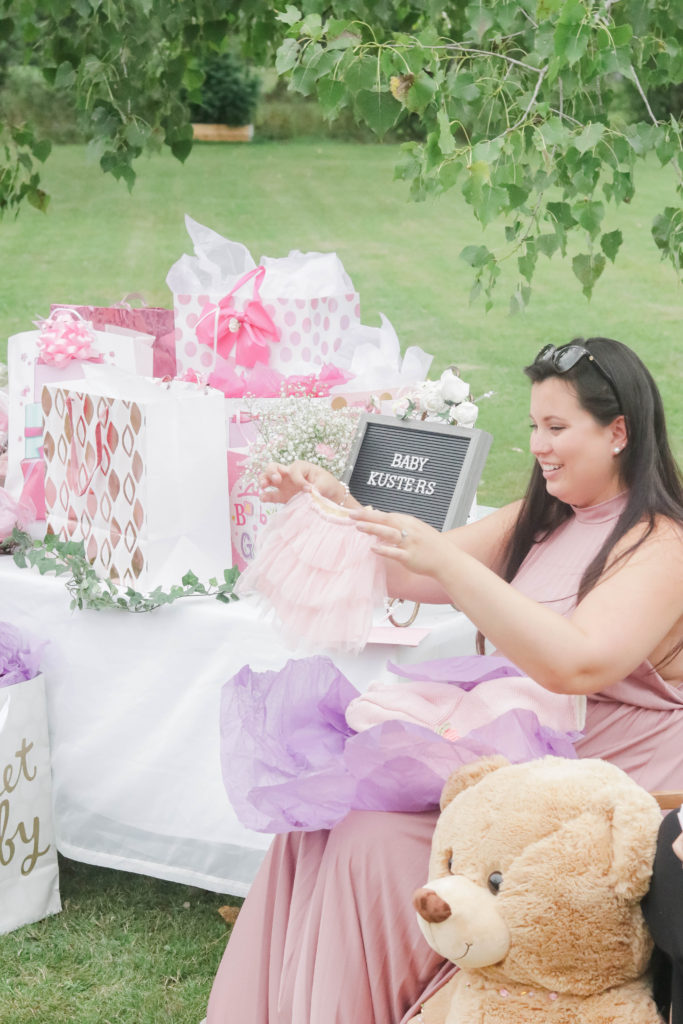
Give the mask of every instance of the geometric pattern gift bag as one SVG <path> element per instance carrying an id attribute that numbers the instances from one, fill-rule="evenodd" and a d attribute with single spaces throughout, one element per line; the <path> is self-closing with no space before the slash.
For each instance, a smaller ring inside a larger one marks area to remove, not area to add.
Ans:
<path id="1" fill-rule="evenodd" d="M 185 382 L 165 383 L 122 374 L 110 367 L 98 367 L 87 380 L 43 386 L 46 519 L 48 532 L 59 534 L 61 539 L 83 541 L 87 556 L 98 574 L 142 591 L 176 583 L 190 569 L 201 578 L 213 577 L 231 564 L 224 400 L 222 393 Z"/>

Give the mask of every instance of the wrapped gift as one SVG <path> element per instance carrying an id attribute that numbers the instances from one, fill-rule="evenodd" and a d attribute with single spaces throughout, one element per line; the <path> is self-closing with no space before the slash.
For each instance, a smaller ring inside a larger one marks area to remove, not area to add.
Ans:
<path id="1" fill-rule="evenodd" d="M 38 672 L 39 652 L 28 649 L 15 628 L 8 623 L 0 623 L 0 828 L 2 839 L 2 855 L 0 859 L 0 933 L 5 933 L 60 911 L 58 866 L 53 827 L 49 745 L 44 676 Z"/>
<path id="2" fill-rule="evenodd" d="M 112 306 L 73 305 L 69 304 L 62 305 L 52 304 L 51 311 L 67 308 L 78 312 L 97 329 L 107 330 L 112 328 L 147 335 L 152 348 L 152 373 L 154 377 L 176 376 L 174 322 L 173 310 L 161 307 L 150 307 L 139 293 L 131 293 Z M 133 302 L 139 302 L 140 306 L 134 306 Z"/>
<path id="3" fill-rule="evenodd" d="M 188 570 L 207 580 L 231 564 L 230 551 L 224 398 L 218 391 L 187 383 L 150 381 L 117 372 L 114 367 L 92 367 L 84 381 L 43 387 L 46 517 L 49 530 L 64 539 L 83 541 L 88 557 L 98 573 L 142 591 L 177 583 Z"/>
<path id="4" fill-rule="evenodd" d="M 130 372 L 148 376 L 152 374 L 153 358 L 150 336 L 139 333 L 94 330 L 80 315 L 72 311 L 53 311 L 38 329 L 11 336 L 8 341 L 9 398 L 8 409 L 8 454 L 5 486 L 15 499 L 30 498 L 39 510 L 42 504 L 39 480 L 42 469 L 42 423 L 41 392 L 44 384 L 83 377 L 85 364 L 100 362 L 108 363 Z M 29 490 L 24 491 L 28 481 Z"/>
<path id="5" fill-rule="evenodd" d="M 284 375 L 317 373 L 325 364 L 336 363 L 335 354 L 342 346 L 346 333 L 360 322 L 359 298 L 337 254 L 292 252 L 285 258 L 262 258 L 257 265 L 247 249 L 186 217 L 185 223 L 194 246 L 194 256 L 184 254 L 169 270 L 167 282 L 174 296 L 177 365 L 179 375 L 192 370 L 206 379 L 221 363 L 222 356 L 213 336 L 206 333 L 207 324 L 213 327 L 218 317 L 225 332 L 244 333 L 245 320 L 266 340 L 267 366 Z M 254 366 L 253 353 L 234 344 L 227 354 L 227 364 L 243 376 L 243 370 Z M 212 314 L 222 304 L 226 315 Z M 258 276 L 257 290 L 248 283 Z"/>

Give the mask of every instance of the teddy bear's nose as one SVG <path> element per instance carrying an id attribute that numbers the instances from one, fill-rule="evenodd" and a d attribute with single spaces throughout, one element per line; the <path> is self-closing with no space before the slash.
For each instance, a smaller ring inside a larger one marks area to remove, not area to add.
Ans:
<path id="1" fill-rule="evenodd" d="M 447 902 L 442 899 L 434 890 L 425 887 L 421 887 L 413 894 L 413 905 L 420 916 L 426 921 L 432 923 L 439 923 L 451 916 L 451 909 Z"/>

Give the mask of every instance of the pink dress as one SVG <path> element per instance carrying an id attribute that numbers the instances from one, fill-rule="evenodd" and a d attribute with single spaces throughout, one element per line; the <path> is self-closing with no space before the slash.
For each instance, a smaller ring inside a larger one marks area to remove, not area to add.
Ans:
<path id="1" fill-rule="evenodd" d="M 436 812 L 412 813 L 353 811 L 331 830 L 278 835 L 272 844 L 237 921 L 213 985 L 206 1024 L 405 1024 L 456 969 L 428 947 L 416 925 L 411 893 L 425 881 Z M 647 789 L 683 787 L 683 689 L 666 681 L 646 662 L 624 680 L 589 698 L 585 734 L 576 746 L 580 756 L 603 757 L 619 765 Z M 579 510 L 546 541 L 532 550 L 517 574 L 515 587 L 564 614 L 573 609 L 579 578 L 613 527 L 625 500 L 622 496 L 592 508 Z"/>

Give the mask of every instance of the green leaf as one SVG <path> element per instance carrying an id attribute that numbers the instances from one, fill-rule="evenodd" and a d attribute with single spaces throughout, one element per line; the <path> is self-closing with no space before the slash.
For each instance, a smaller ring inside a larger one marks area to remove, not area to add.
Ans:
<path id="1" fill-rule="evenodd" d="M 339 112 L 345 104 L 347 100 L 346 88 L 342 82 L 329 77 L 326 77 L 319 80 L 317 87 L 317 93 L 321 108 L 326 118 L 330 119 Z"/>
<path id="2" fill-rule="evenodd" d="M 556 233 L 546 233 L 536 236 L 536 243 L 538 251 L 550 259 L 558 248 L 560 244 L 558 237 Z"/>
<path id="3" fill-rule="evenodd" d="M 76 73 L 71 63 L 66 60 L 58 66 L 55 76 L 54 83 L 55 88 L 63 89 L 67 89 L 74 85 L 76 78 Z"/>
<path id="4" fill-rule="evenodd" d="M 187 587 L 193 587 L 199 583 L 199 579 L 192 571 L 188 571 L 181 579 L 182 584 Z"/>
<path id="5" fill-rule="evenodd" d="M 300 21 L 302 17 L 301 11 L 293 5 L 288 4 L 284 12 L 280 12 L 276 13 L 276 20 L 288 25 L 291 26 Z"/>
<path id="6" fill-rule="evenodd" d="M 456 148 L 455 140 L 452 133 L 449 119 L 446 111 L 443 107 L 438 110 L 437 117 L 437 122 L 439 126 L 439 145 L 441 152 L 445 155 L 449 155 L 455 152 Z"/>
<path id="7" fill-rule="evenodd" d="M 5 41 L 11 38 L 14 30 L 14 22 L 12 18 L 8 17 L 0 19 L 0 41 Z"/>
<path id="8" fill-rule="evenodd" d="M 556 29 L 554 39 L 554 49 L 557 56 L 565 59 L 570 66 L 574 65 L 583 57 L 586 52 L 590 36 L 590 28 L 584 24 L 565 24 L 559 23 Z M 580 5 L 582 13 L 586 14 L 581 4 Z"/>
<path id="9" fill-rule="evenodd" d="M 603 234 L 601 238 L 601 247 L 607 258 L 614 263 L 616 255 L 623 242 L 622 232 L 618 229 L 611 232 Z"/>
<path id="10" fill-rule="evenodd" d="M 573 212 L 580 225 L 589 233 L 592 238 L 596 236 L 600 229 L 600 226 L 604 217 L 604 206 L 601 202 L 585 200 L 576 204 L 573 208 Z"/>
<path id="11" fill-rule="evenodd" d="M 419 72 L 405 97 L 405 106 L 412 112 L 421 114 L 434 97 L 437 89 L 437 83 L 433 77 L 424 70 Z"/>
<path id="12" fill-rule="evenodd" d="M 295 39 L 286 38 L 277 50 L 275 63 L 276 71 L 281 75 L 294 68 L 297 62 L 300 48 L 299 44 Z"/>
<path id="13" fill-rule="evenodd" d="M 309 36 L 315 40 L 321 39 L 322 33 L 322 19 L 320 13 L 311 13 L 304 18 L 299 31 L 302 36 Z"/>
<path id="14" fill-rule="evenodd" d="M 375 134 L 381 139 L 396 122 L 401 111 L 401 105 L 392 97 L 390 93 L 374 92 L 367 90 L 361 90 L 354 98 L 354 106 L 357 113 L 368 125 Z"/>
<path id="15" fill-rule="evenodd" d="M 605 128 L 603 124 L 597 123 L 589 123 L 578 136 L 572 139 L 572 145 L 582 154 L 591 149 L 598 143 L 604 134 Z"/>
<path id="16" fill-rule="evenodd" d="M 541 137 L 546 148 L 550 149 L 557 145 L 564 146 L 572 133 L 562 119 L 558 117 L 552 117 L 539 127 L 538 132 Z"/>
<path id="17" fill-rule="evenodd" d="M 52 149 L 52 142 L 48 139 L 43 139 L 37 140 L 31 145 L 31 151 L 35 157 L 37 159 L 41 162 L 45 161 L 49 155 Z"/>
<path id="18" fill-rule="evenodd" d="M 572 210 L 568 203 L 562 202 L 550 202 L 546 204 L 546 209 L 552 220 L 564 228 L 569 229 L 575 226 L 577 222 L 572 213 Z"/>
<path id="19" fill-rule="evenodd" d="M 474 245 L 470 245 L 463 248 L 458 257 L 474 268 L 481 268 L 495 261 L 495 257 L 486 246 L 482 245 L 478 246 Z"/>
<path id="20" fill-rule="evenodd" d="M 601 275 L 605 267 L 605 257 L 601 252 L 593 255 L 587 254 L 581 254 L 574 257 L 572 261 L 572 270 L 582 285 L 582 291 L 587 298 L 590 298 L 595 284 Z"/>

